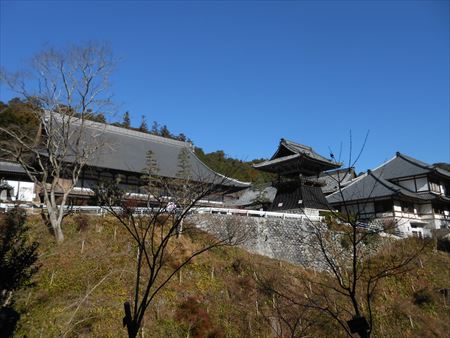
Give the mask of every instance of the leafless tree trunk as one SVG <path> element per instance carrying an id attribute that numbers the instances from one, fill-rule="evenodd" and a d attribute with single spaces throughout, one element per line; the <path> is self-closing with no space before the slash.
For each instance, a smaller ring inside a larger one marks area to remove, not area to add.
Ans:
<path id="1" fill-rule="evenodd" d="M 328 223 L 310 221 L 305 212 L 305 217 L 308 223 L 303 235 L 290 239 L 293 243 L 297 243 L 300 248 L 305 248 L 315 255 L 315 264 L 320 265 L 321 272 L 317 274 L 305 273 L 299 278 L 305 292 L 303 296 L 293 296 L 276 287 L 268 287 L 274 294 L 300 307 L 317 310 L 335 321 L 350 338 L 356 333 L 363 337 L 370 337 L 375 325 L 374 321 L 373 304 L 379 282 L 383 279 L 405 273 L 411 269 L 411 264 L 425 248 L 426 243 L 422 241 L 413 246 L 405 240 L 395 240 L 388 236 L 382 237 L 386 231 L 395 228 L 398 224 L 392 223 L 389 229 L 382 227 L 364 228 L 361 223 L 367 223 L 367 219 L 359 212 L 355 212 L 350 206 L 343 193 L 345 179 L 358 160 L 364 148 L 363 144 L 354 162 L 349 155 L 348 171 L 334 178 L 343 203 L 343 212 L 338 212 L 330 207 L 328 211 Z M 366 203 L 374 201 L 370 193 Z M 261 284 L 267 289 L 269 284 L 265 282 Z M 356 323 L 359 328 L 353 328 L 352 321 Z M 350 154 L 352 142 L 350 137 Z M 377 187 L 373 186 L 372 191 Z"/>
<path id="2" fill-rule="evenodd" d="M 147 153 L 147 167 L 142 178 L 146 181 L 147 200 L 139 201 L 131 199 L 129 194 L 120 190 L 114 182 L 98 187 L 96 193 L 102 206 L 123 225 L 130 235 L 136 245 L 137 251 L 133 299 L 124 303 L 125 316 L 122 323 L 127 327 L 128 337 L 136 337 L 143 323 L 145 313 L 156 297 L 165 287 L 169 281 L 197 256 L 211 249 L 219 246 L 239 244 L 243 239 L 237 225 L 233 231 L 228 231 L 225 236 L 217 237 L 208 236 L 208 240 L 202 240 L 202 246 L 187 252 L 181 250 L 177 242 L 181 236 L 189 236 L 194 239 L 200 232 L 194 225 L 183 222 L 199 201 L 214 192 L 217 186 L 223 184 L 226 178 L 222 177 L 217 177 L 215 182 L 205 183 L 201 177 L 195 177 L 187 159 L 189 155 L 189 149 L 183 149 L 180 153 L 179 160 L 179 171 L 176 178 L 172 179 L 160 177 L 158 165 L 151 152 Z"/>
<path id="3" fill-rule="evenodd" d="M 18 162 L 23 168 L 29 178 L 41 192 L 46 209 L 45 218 L 51 227 L 58 243 L 64 240 L 61 224 L 66 212 L 65 208 L 68 203 L 69 195 L 76 184 L 83 169 L 102 144 L 99 130 L 89 132 L 89 118 L 99 112 L 105 112 L 111 102 L 108 91 L 109 79 L 114 63 L 108 48 L 92 43 L 80 46 L 73 46 L 65 50 L 47 49 L 33 58 L 29 73 L 9 74 L 2 72 L 0 79 L 32 106 L 32 113 L 37 125 L 35 131 L 30 136 L 31 130 L 23 130 L 18 126 L 0 127 L 0 132 L 9 139 L 0 143 L 0 151 L 10 159 Z"/>

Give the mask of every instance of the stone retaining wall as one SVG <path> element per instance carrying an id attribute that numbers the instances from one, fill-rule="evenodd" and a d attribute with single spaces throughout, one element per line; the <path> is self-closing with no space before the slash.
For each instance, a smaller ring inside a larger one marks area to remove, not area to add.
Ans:
<path id="1" fill-rule="evenodd" d="M 228 238 L 232 233 L 236 233 L 239 238 L 240 246 L 252 252 L 273 258 L 311 267 L 324 268 L 324 264 L 321 260 L 321 256 L 314 247 L 312 239 L 311 228 L 307 220 L 293 219 L 285 219 L 226 215 L 212 214 L 192 214 L 185 220 L 193 223 L 198 227 L 221 238 Z"/>

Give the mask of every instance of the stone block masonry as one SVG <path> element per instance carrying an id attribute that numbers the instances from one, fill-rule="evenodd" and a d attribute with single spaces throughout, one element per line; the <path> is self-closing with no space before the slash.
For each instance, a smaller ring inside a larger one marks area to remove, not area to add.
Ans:
<path id="1" fill-rule="evenodd" d="M 228 238 L 231 233 L 236 233 L 240 238 L 239 246 L 254 253 L 300 265 L 321 269 L 325 268 L 322 256 L 317 250 L 317 248 L 314 244 L 314 236 L 310 222 L 305 219 L 288 219 L 274 218 L 252 217 L 230 215 L 210 214 L 192 214 L 185 220 L 194 224 L 199 228 L 215 235 L 220 238 Z"/>

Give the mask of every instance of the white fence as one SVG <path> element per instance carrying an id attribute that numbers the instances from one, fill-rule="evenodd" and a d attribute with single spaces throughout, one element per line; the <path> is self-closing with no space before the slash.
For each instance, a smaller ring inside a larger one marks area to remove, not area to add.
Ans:
<path id="1" fill-rule="evenodd" d="M 211 207 L 195 207 L 191 209 L 191 213 L 204 214 L 211 214 L 234 215 L 250 217 L 278 218 L 285 219 L 296 219 L 308 221 L 322 221 L 323 217 L 315 215 L 310 215 L 299 213 L 286 213 L 263 211 L 227 208 Z M 98 206 L 65 206 L 65 210 L 70 210 L 76 213 L 84 213 L 98 215 L 103 215 L 108 212 L 103 208 Z M 45 206 L 40 206 L 23 204 L 22 207 L 26 208 L 32 212 L 39 212 L 43 207 L 45 210 Z M 5 212 L 14 207 L 14 204 L 0 204 L 0 211 Z M 150 209 L 144 207 L 142 208 L 134 208 L 136 214 L 144 214 L 149 213 Z M 120 207 L 113 207 L 116 211 L 120 211 Z"/>
<path id="2" fill-rule="evenodd" d="M 299 213 L 285 213 L 264 211 L 250 210 L 240 209 L 222 208 L 202 207 L 197 208 L 193 208 L 193 212 L 201 214 L 206 213 L 214 214 L 233 215 L 252 217 L 276 218 L 287 219 L 294 219 L 314 221 L 322 221 L 323 217 L 314 215 L 310 215 Z"/>

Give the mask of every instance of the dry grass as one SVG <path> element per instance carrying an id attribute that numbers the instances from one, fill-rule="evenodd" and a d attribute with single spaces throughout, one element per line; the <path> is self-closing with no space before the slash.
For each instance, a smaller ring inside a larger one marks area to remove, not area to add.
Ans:
<path id="1" fill-rule="evenodd" d="M 123 302 L 131 298 L 134 262 L 136 258 L 136 249 L 124 229 L 109 218 L 91 217 L 87 225 L 74 218 L 67 219 L 64 226 L 66 241 L 60 246 L 56 245 L 38 217 L 30 218 L 33 237 L 40 242 L 40 262 L 42 266 L 36 277 L 37 286 L 20 294 L 18 304 L 23 313 L 16 336 L 41 337 L 126 337 L 126 331 L 122 326 Z M 209 332 L 210 337 L 275 337 L 274 332 L 264 316 L 272 310 L 272 296 L 258 292 L 254 274 L 280 279 L 294 290 L 296 286 L 296 276 L 307 272 L 300 268 L 246 252 L 238 248 L 216 248 L 194 259 L 168 286 L 160 295 L 146 315 L 143 335 L 147 337 L 186 337 L 190 327 L 196 323 L 195 318 L 180 315 L 180 311 L 189 306 L 194 307 L 205 324 L 206 330 L 191 331 L 191 337 L 195 336 L 195 332 Z M 385 280 L 380 290 L 376 304 L 377 327 L 374 336 L 383 337 L 445 337 L 450 330 L 449 319 L 449 302 L 437 290 L 450 287 L 449 254 L 428 250 L 409 274 Z M 187 254 L 202 245 L 202 241 L 207 241 L 206 234 L 194 237 L 182 236 L 172 244 L 178 248 L 180 255 Z M 328 321 L 323 321 L 309 333 L 319 337 L 339 336 L 336 326 Z M 170 257 L 169 267 L 178 263 L 180 257 Z"/>

